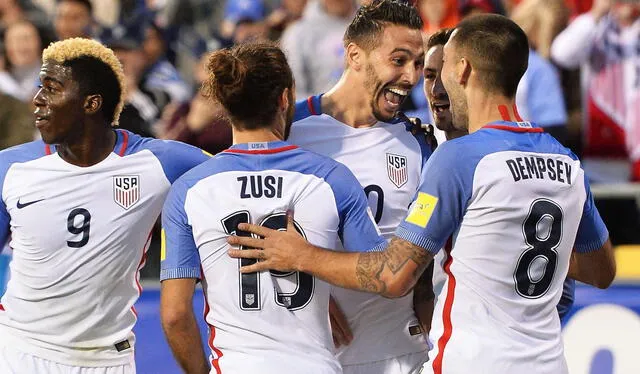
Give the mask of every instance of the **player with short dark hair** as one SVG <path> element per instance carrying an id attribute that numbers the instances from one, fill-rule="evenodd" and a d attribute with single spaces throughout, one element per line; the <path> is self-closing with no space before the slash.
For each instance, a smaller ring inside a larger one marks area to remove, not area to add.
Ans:
<path id="1" fill-rule="evenodd" d="M 371 210 L 383 236 L 388 240 L 405 216 L 417 190 L 421 172 L 432 150 L 423 133 L 400 112 L 400 107 L 421 76 L 424 54 L 420 17 L 415 7 L 395 0 L 378 0 L 360 8 L 344 36 L 346 63 L 345 70 L 339 82 L 326 93 L 304 99 L 296 105 L 295 118 L 289 141 L 302 147 L 332 158 L 346 165 L 354 173 L 368 197 Z M 426 339 L 431 315 L 423 313 L 433 308 L 433 294 L 431 278 L 427 276 L 421 279 L 415 291 L 395 301 L 379 296 L 336 287 L 332 289 L 331 319 L 337 348 L 336 353 L 346 374 L 400 374 L 417 373 L 426 359 L 428 347 Z"/>
<path id="2" fill-rule="evenodd" d="M 208 62 L 208 78 L 204 85 L 205 93 L 224 107 L 231 119 L 234 145 L 183 176 L 172 188 L 163 211 L 164 248 L 161 265 L 161 317 L 166 336 L 176 358 L 187 373 L 209 373 L 209 365 L 200 345 L 200 336 L 191 305 L 196 282 L 202 280 L 206 303 L 205 319 L 210 329 L 209 341 L 211 373 L 316 374 L 343 373 L 334 355 L 328 315 L 330 285 L 307 274 L 296 272 L 262 272 L 258 274 L 240 275 L 237 268 L 253 261 L 231 259 L 227 254 L 227 236 L 233 234 L 245 235 L 237 229 L 239 224 L 251 222 L 276 229 L 286 227 L 286 210 L 296 209 L 295 228 L 313 244 L 333 248 L 338 241 L 347 252 L 355 248 L 375 251 L 386 247 L 386 242 L 379 234 L 367 206 L 366 198 L 357 180 L 345 166 L 331 159 L 302 149 L 283 141 L 291 124 L 294 106 L 292 74 L 283 52 L 271 43 L 240 45 L 213 53 Z"/>
<path id="3" fill-rule="evenodd" d="M 354 254 L 334 253 L 308 244 L 289 227 L 285 232 L 244 224 L 239 227 L 265 239 L 233 236 L 228 241 L 233 245 L 245 245 L 264 250 L 230 250 L 231 257 L 260 259 L 241 270 L 243 274 L 266 269 L 305 271 L 336 285 L 397 297 L 411 290 L 417 278 L 443 246 L 446 256 L 440 265 L 448 279 L 438 295 L 431 333 L 435 343 L 432 362 L 424 367 L 427 373 L 489 372 L 494 373 L 567 373 L 557 307 L 566 275 L 604 289 L 608 287 L 615 277 L 616 266 L 607 230 L 595 206 L 585 174 L 577 157 L 536 125 L 519 119 L 515 106 L 515 87 L 527 65 L 528 44 L 524 32 L 509 19 L 495 14 L 470 17 L 459 24 L 444 47 L 442 75 L 444 87 L 449 95 L 454 126 L 461 130 L 468 129 L 469 135 L 445 142 L 433 154 L 423 172 L 418 193 L 408 215 L 396 231 L 396 235 L 384 252 Z M 505 44 L 493 49 L 495 65 L 491 69 L 476 60 L 499 41 Z M 488 81 L 488 76 L 504 73 L 513 80 Z"/>
<path id="4" fill-rule="evenodd" d="M 125 85 L 121 66 L 113 52 L 96 41 L 78 38 L 52 43 L 43 53 L 43 64 L 40 74 L 41 88 L 32 100 L 35 107 L 35 123 L 43 139 L 0 151 L 0 184 L 3 202 L 0 206 L 0 242 L 5 242 L 10 236 L 12 249 L 11 278 L 0 305 L 0 373 L 38 373 L 61 372 L 110 374 L 135 372 L 134 353 L 135 337 L 132 330 L 137 318 L 134 304 L 140 294 L 139 271 L 144 265 L 152 228 L 159 215 L 171 183 L 185 171 L 208 158 L 201 150 L 182 143 L 149 139 L 116 128 L 124 102 Z"/>

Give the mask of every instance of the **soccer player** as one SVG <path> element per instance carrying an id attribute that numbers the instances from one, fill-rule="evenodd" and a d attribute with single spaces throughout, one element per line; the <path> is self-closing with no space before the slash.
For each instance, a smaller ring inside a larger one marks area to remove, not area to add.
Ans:
<path id="1" fill-rule="evenodd" d="M 377 223 L 384 237 L 389 239 L 405 216 L 416 193 L 423 166 L 431 153 L 423 133 L 412 134 L 412 124 L 398 116 L 398 112 L 407 95 L 420 78 L 424 57 L 423 41 L 421 34 L 422 21 L 415 7 L 392 0 L 381 0 L 360 8 L 345 32 L 344 41 L 346 69 L 338 83 L 326 93 L 303 100 L 296 105 L 295 118 L 288 141 L 341 162 L 353 172 L 366 193 Z M 433 291 L 430 277 L 424 277 L 416 289 L 396 301 L 377 295 L 336 287 L 332 288 L 332 297 L 338 306 L 330 309 L 338 357 L 346 374 L 398 374 L 417 373 L 426 359 L 428 347 L 425 337 L 431 316 L 423 313 L 433 307 Z"/>
<path id="2" fill-rule="evenodd" d="M 112 51 L 95 41 L 84 39 L 69 39 L 50 45 L 43 53 L 43 65 L 40 73 L 41 87 L 34 98 L 35 124 L 43 139 L 0 151 L 0 183 L 2 194 L 0 209 L 0 242 L 4 243 L 10 235 L 13 253 L 10 282 L 0 304 L 0 373 L 135 373 L 134 354 L 135 335 L 131 331 L 137 319 L 134 304 L 140 294 L 139 271 L 144 264 L 152 228 L 159 215 L 171 183 L 182 173 L 209 158 L 198 149 L 181 143 L 142 138 L 132 133 L 114 128 L 124 104 L 124 78 L 121 66 Z"/>
<path id="3" fill-rule="evenodd" d="M 431 334 L 436 344 L 431 362 L 425 366 L 426 372 L 443 373 L 485 372 L 498 373 L 567 373 L 556 306 L 561 296 L 563 282 L 567 273 L 573 278 L 603 288 L 608 287 L 615 275 L 615 262 L 607 230 L 596 208 L 583 170 L 577 157 L 534 124 L 520 121 L 514 108 L 516 86 L 527 67 L 528 47 L 526 35 L 515 23 L 497 14 L 469 17 L 458 25 L 443 50 L 442 80 L 450 99 L 453 124 L 461 129 L 468 129 L 470 134 L 444 143 L 433 154 L 423 172 L 416 200 L 385 251 L 373 253 L 334 253 L 308 244 L 288 226 L 287 231 L 278 232 L 254 225 L 241 225 L 240 229 L 259 235 L 265 239 L 232 236 L 230 244 L 250 246 L 264 250 L 230 250 L 231 257 L 256 258 L 261 260 L 240 270 L 245 274 L 266 269 L 305 271 L 338 286 L 370 291 L 393 297 L 405 294 L 440 249 L 445 246 L 446 261 L 441 265 L 447 277 L 444 288 L 438 295 Z"/>
<path id="4" fill-rule="evenodd" d="M 214 373 L 313 374 L 343 372 L 332 352 L 332 339 L 328 316 L 330 285 L 307 274 L 298 272 L 265 272 L 241 275 L 237 268 L 252 262 L 234 260 L 227 256 L 227 237 L 232 234 L 245 235 L 237 229 L 238 224 L 251 222 L 275 229 L 286 229 L 286 210 L 296 209 L 296 229 L 313 244 L 332 248 L 340 238 L 343 249 L 381 250 L 388 244 L 379 234 L 359 183 L 345 166 L 326 157 L 304 150 L 283 141 L 290 127 L 294 108 L 293 77 L 283 52 L 276 46 L 269 44 L 242 44 L 230 50 L 217 51 L 210 58 L 208 64 L 209 79 L 205 83 L 206 91 L 225 108 L 231 120 L 234 146 L 181 177 L 172 188 L 163 211 L 163 224 L 165 243 L 161 265 L 161 318 L 166 335 L 175 356 L 187 373 L 208 373 L 209 369 L 204 353 L 199 347 L 200 337 L 191 306 L 196 280 L 202 281 L 207 306 L 205 318 L 210 328 L 209 344 L 211 351 L 210 360 Z"/>

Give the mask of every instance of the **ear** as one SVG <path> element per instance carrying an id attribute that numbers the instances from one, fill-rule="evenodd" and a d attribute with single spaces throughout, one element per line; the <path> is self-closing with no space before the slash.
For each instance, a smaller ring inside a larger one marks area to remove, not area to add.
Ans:
<path id="1" fill-rule="evenodd" d="M 473 69 L 468 59 L 461 57 L 456 67 L 456 77 L 459 83 L 465 87 L 468 82 L 470 77 Z"/>
<path id="2" fill-rule="evenodd" d="M 282 93 L 278 101 L 278 105 L 280 110 L 284 112 L 288 110 L 290 104 L 289 102 L 290 88 L 285 88 Z"/>
<path id="3" fill-rule="evenodd" d="M 356 71 L 360 71 L 364 67 L 366 60 L 366 52 L 359 46 L 352 42 L 348 44 L 345 50 L 345 54 L 347 66 L 352 69 Z"/>
<path id="4" fill-rule="evenodd" d="M 103 99 L 101 95 L 93 94 L 95 95 L 90 95 L 85 98 L 84 107 L 85 113 L 91 115 L 96 114 L 101 108 L 103 103 Z"/>

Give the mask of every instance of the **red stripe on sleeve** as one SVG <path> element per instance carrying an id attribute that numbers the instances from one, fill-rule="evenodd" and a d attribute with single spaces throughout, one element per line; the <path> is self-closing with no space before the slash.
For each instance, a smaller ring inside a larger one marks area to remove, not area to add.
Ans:
<path id="1" fill-rule="evenodd" d="M 52 152 L 51 148 L 49 144 L 46 144 L 45 147 L 45 154 L 47 155 L 51 155 L 52 153 Z"/>
<path id="2" fill-rule="evenodd" d="M 317 115 L 317 114 L 314 108 L 313 103 L 313 96 L 309 96 L 307 100 L 307 104 L 310 112 L 312 115 Z"/>
<path id="3" fill-rule="evenodd" d="M 450 269 L 453 261 L 451 254 L 452 248 L 452 238 L 450 237 L 445 245 L 444 249 L 447 254 L 447 258 L 444 264 L 443 269 L 448 278 L 447 287 L 447 294 L 445 300 L 442 317 L 444 330 L 442 335 L 438 341 L 438 354 L 433 362 L 434 374 L 442 374 L 442 366 L 444 350 L 452 334 L 452 327 L 451 314 L 455 293 L 456 280 Z"/>

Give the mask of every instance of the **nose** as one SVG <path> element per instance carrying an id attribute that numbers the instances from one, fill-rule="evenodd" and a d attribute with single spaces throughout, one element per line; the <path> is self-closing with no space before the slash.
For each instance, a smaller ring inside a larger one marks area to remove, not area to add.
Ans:
<path id="1" fill-rule="evenodd" d="M 403 78 L 402 80 L 407 83 L 412 87 L 416 85 L 418 81 L 421 77 L 422 72 L 422 68 L 419 68 L 414 64 L 407 63 L 403 72 Z"/>
<path id="2" fill-rule="evenodd" d="M 42 93 L 43 92 L 43 88 L 40 88 L 35 95 L 32 101 L 33 103 L 36 107 L 43 106 L 45 105 L 44 100 Z"/>
<path id="3" fill-rule="evenodd" d="M 432 87 L 432 95 L 435 97 L 439 97 L 446 96 L 447 93 L 444 87 L 442 82 L 441 73 L 438 73 Z"/>

